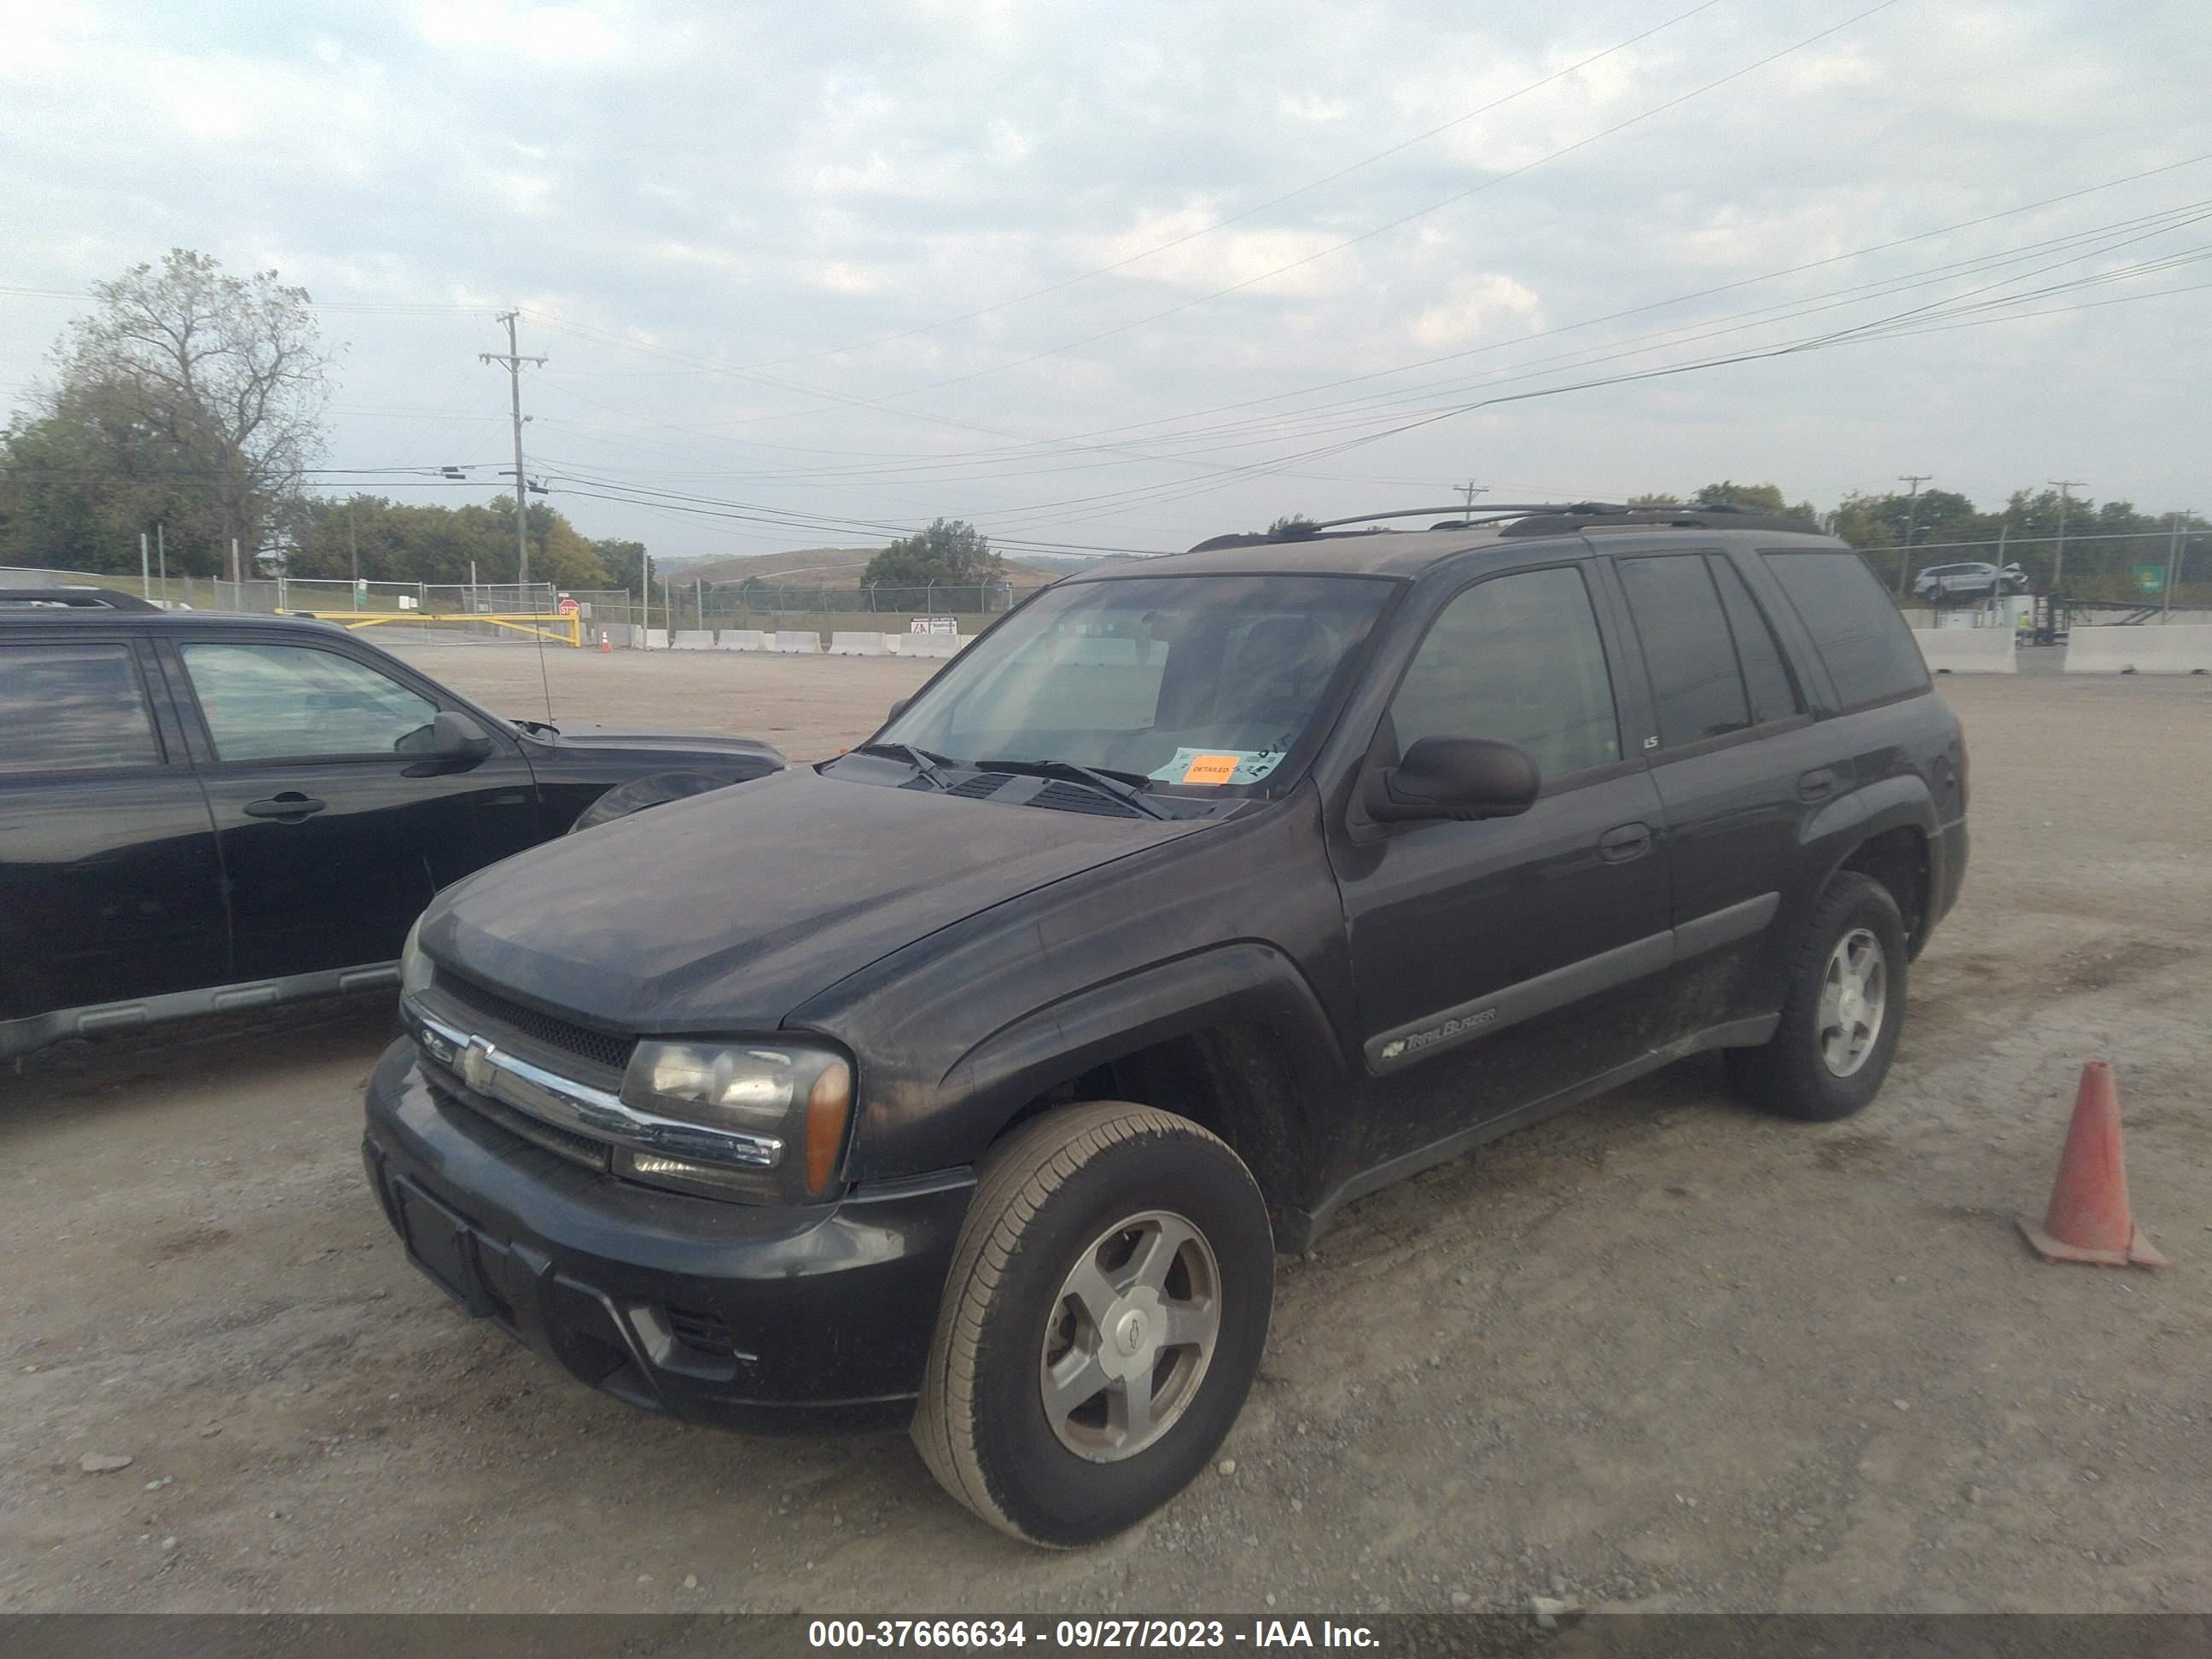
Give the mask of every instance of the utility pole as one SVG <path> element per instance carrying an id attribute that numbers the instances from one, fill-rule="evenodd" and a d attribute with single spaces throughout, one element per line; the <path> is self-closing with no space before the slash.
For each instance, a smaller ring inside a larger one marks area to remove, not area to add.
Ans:
<path id="1" fill-rule="evenodd" d="M 507 354 L 480 353 L 480 362 L 501 363 L 510 373 L 514 464 L 515 501 L 518 532 L 518 584 L 524 592 L 518 599 L 526 597 L 529 578 L 526 508 L 527 485 L 524 470 L 523 422 L 520 397 L 520 368 L 525 362 L 543 366 L 548 359 L 542 356 L 526 357 L 520 354 L 517 336 L 518 312 L 508 312 L 497 319 L 507 327 L 510 349 Z"/>
<path id="2" fill-rule="evenodd" d="M 166 609 L 168 605 L 166 567 L 165 523 L 157 520 L 155 533 L 160 580 L 162 589 L 162 602 Z"/>
<path id="3" fill-rule="evenodd" d="M 1475 496 L 1480 494 L 1488 493 L 1488 487 L 1478 484 L 1471 480 L 1457 488 L 1465 498 L 1467 514 L 1471 516 Z"/>
<path id="4" fill-rule="evenodd" d="M 2169 556 L 2166 567 L 2164 599 L 2161 611 L 2162 622 L 2170 614 L 2180 553 L 2179 520 L 2182 516 L 2193 514 L 2193 509 L 2184 509 L 2172 515 L 2170 532 Z"/>
<path id="5" fill-rule="evenodd" d="M 1931 478 L 1933 475 L 1900 475 L 1898 481 L 1907 482 L 1910 487 L 1908 518 L 1900 559 L 1898 588 L 1898 597 L 1901 603 L 1906 593 L 1911 542 L 1917 519 L 1917 497 L 1919 486 Z"/>
<path id="6" fill-rule="evenodd" d="M 353 586 L 353 609 L 360 610 L 361 587 L 358 566 L 358 552 L 355 516 L 355 495 L 349 493 L 348 500 L 349 539 L 351 556 Z"/>
<path id="7" fill-rule="evenodd" d="M 2059 593 L 2062 581 L 2065 525 L 2070 488 L 2080 486 L 2085 481 L 2073 480 L 2046 480 L 2046 483 L 2059 487 L 2061 493 L 2051 589 L 2054 597 Z"/>

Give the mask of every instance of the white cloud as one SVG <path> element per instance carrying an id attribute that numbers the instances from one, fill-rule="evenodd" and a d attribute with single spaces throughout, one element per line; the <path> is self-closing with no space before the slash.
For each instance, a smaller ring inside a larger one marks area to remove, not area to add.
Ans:
<path id="1" fill-rule="evenodd" d="M 1295 508 L 1325 516 L 1462 476 L 1472 446 L 1497 477 L 1630 489 L 1771 476 L 1794 496 L 1915 466 L 1981 497 L 2064 468 L 2146 504 L 2197 486 L 2195 396 L 2212 367 L 2201 295 L 1847 349 L 1515 405 L 1177 500 L 1121 493 L 1198 489 L 1232 467 L 1358 436 L 1472 386 L 1574 355 L 1577 377 L 1670 360 L 1641 336 L 1730 327 L 1732 317 L 2203 197 L 2212 166 L 1688 303 L 1641 308 L 2212 150 L 2201 7 L 1932 0 L 1892 10 L 1515 178 L 1485 182 L 1832 26 L 1831 0 L 1716 8 L 1465 121 L 1458 118 L 1651 27 L 1659 15 L 1614 0 L 1567 9 L 1523 0 L 1126 8 L 997 0 L 738 9 L 678 0 L 423 0 L 391 21 L 349 0 L 258 0 L 253 10 L 0 0 L 0 204 L 9 283 L 74 289 L 181 244 L 245 267 L 274 262 L 322 299 L 471 306 L 454 316 L 343 314 L 345 405 L 422 410 L 424 421 L 335 430 L 339 464 L 451 460 L 500 398 L 473 355 L 495 344 L 482 313 L 520 300 L 562 320 L 529 325 L 584 406 L 542 392 L 563 458 L 604 471 L 742 471 L 809 513 L 996 511 L 1036 532 L 1081 542 L 1140 532 L 1164 546 Z M 28 380 L 70 308 L 0 296 L 0 387 Z M 1018 440 L 1127 428 L 1199 431 L 1153 461 L 1111 448 L 1007 459 Z M 594 534 L 641 529 L 671 552 L 732 533 L 580 500 L 573 510 Z M 879 477 L 816 477 L 822 450 L 884 458 Z M 1492 353 L 1489 345 L 1624 312 L 1638 313 Z M 1899 295 L 1896 307 L 1964 291 L 1957 281 Z M 684 355 L 680 362 L 604 343 L 598 331 Z M 907 475 L 897 456 L 978 459 Z M 1714 337 L 1762 342 L 1814 319 Z M 709 371 L 706 359 L 821 395 Z M 2182 230 L 2121 258 L 2191 246 Z"/>
<path id="2" fill-rule="evenodd" d="M 1545 315 L 1537 293 L 1504 274 L 1486 274 L 1454 278 L 1443 297 L 1421 312 L 1408 331 L 1420 346 L 1437 349 L 1464 344 L 1510 324 L 1516 333 L 1542 326 Z"/>

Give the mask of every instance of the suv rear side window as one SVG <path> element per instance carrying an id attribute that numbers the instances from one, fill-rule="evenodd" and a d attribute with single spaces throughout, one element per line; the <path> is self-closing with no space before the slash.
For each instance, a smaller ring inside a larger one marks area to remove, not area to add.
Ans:
<path id="1" fill-rule="evenodd" d="M 1802 713 L 1802 703 L 1780 647 L 1769 624 L 1732 562 L 1724 555 L 1708 555 L 1709 569 L 1720 592 L 1748 693 L 1753 722 L 1761 724 Z"/>
<path id="2" fill-rule="evenodd" d="M 1761 556 L 1812 638 L 1835 684 L 1841 707 L 1847 711 L 1929 689 L 1925 663 L 1907 625 L 1880 584 L 1854 551 L 1767 551 Z"/>
<path id="3" fill-rule="evenodd" d="M 1722 601 L 1701 554 L 1622 559 L 1618 567 L 1643 649 L 1655 702 L 1662 747 L 1672 748 L 1747 728 L 1752 723 L 1745 687 Z"/>
<path id="4" fill-rule="evenodd" d="M 328 756 L 380 755 L 428 750 L 435 705 L 373 669 L 331 652 L 289 645 L 191 644 L 180 651 L 221 762 Z"/>
<path id="5" fill-rule="evenodd" d="M 1621 755 L 1611 681 L 1590 599 L 1579 570 L 1564 567 L 1504 575 L 1480 584 L 1451 600 L 1431 628 L 1396 694 L 1391 712 L 1401 753 L 1422 737 L 1497 738 L 1518 744 L 1534 757 L 1545 781 L 1618 761 Z"/>
<path id="6" fill-rule="evenodd" d="M 14 644 L 0 647 L 0 775 L 132 768 L 161 763 L 143 686 L 131 648 L 125 644 Z"/>

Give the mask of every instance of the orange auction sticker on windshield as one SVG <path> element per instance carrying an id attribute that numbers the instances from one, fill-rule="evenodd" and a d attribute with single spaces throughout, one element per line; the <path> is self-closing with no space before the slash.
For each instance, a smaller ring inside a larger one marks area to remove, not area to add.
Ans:
<path id="1" fill-rule="evenodd" d="M 1222 785 L 1230 782 L 1241 758 L 1231 754 L 1201 753 L 1191 758 L 1181 781 L 1186 784 Z"/>

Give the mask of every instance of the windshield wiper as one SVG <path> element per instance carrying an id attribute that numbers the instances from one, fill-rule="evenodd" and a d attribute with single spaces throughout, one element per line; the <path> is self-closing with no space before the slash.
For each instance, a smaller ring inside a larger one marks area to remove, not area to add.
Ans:
<path id="1" fill-rule="evenodd" d="M 1084 766 L 1063 760 L 1020 760 L 994 759 L 968 762 L 977 770 L 1061 779 L 1082 784 L 1121 801 L 1149 817 L 1164 820 L 1170 816 L 1139 793 L 1140 787 L 1151 781 L 1143 775 Z"/>
<path id="2" fill-rule="evenodd" d="M 864 744 L 852 752 L 904 759 L 909 763 L 920 775 L 940 792 L 950 790 L 951 786 L 939 768 L 947 758 L 898 741 Z"/>

